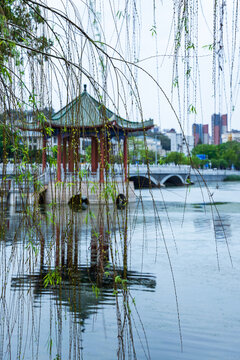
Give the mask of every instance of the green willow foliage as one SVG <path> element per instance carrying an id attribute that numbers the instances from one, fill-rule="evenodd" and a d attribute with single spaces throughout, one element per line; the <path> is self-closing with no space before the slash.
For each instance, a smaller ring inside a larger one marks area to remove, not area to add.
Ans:
<path id="1" fill-rule="evenodd" d="M 1 38 L 0 45 L 0 64 L 4 63 L 11 57 L 15 59 L 16 65 L 20 64 L 22 61 L 20 49 L 16 47 L 16 43 L 33 49 L 28 51 L 28 55 L 35 55 L 39 51 L 48 51 L 53 44 L 52 39 L 48 39 L 42 35 L 38 36 L 37 31 L 39 24 L 43 24 L 44 20 L 42 17 L 40 7 L 37 5 L 33 5 L 29 8 L 24 1 L 12 0 L 1 0 L 0 5 L 0 34 Z"/>
<path id="2" fill-rule="evenodd" d="M 175 0 L 171 3 L 173 28 L 171 42 L 173 63 L 172 70 L 172 102 L 163 88 L 160 76 L 146 70 L 142 65 L 140 48 L 141 40 L 141 0 L 127 0 L 120 2 L 109 0 L 59 1 L 59 9 L 51 5 L 51 1 L 17 0 L 0 0 L 0 111 L 2 115 L 0 133 L 0 146 L 4 165 L 6 165 L 13 149 L 17 179 L 22 189 L 32 181 L 36 170 L 29 165 L 35 161 L 16 129 L 15 120 L 26 130 L 26 111 L 31 109 L 38 125 L 42 125 L 42 133 L 51 136 L 52 128 L 44 126 L 46 117 L 39 109 L 50 108 L 56 104 L 60 108 L 75 99 L 83 89 L 83 84 L 87 82 L 90 90 L 102 106 L 112 108 L 117 115 L 121 114 L 127 120 L 143 121 L 145 116 L 141 102 L 143 94 L 139 85 L 139 73 L 144 73 L 154 86 L 148 89 L 153 94 L 158 91 L 168 105 L 182 131 L 188 130 L 190 120 L 199 114 L 198 100 L 198 32 L 199 0 Z M 37 284 L 40 290 L 46 287 L 59 288 L 59 304 L 51 304 L 57 312 L 56 322 L 49 321 L 49 359 L 53 358 L 52 350 L 53 344 L 51 334 L 55 329 L 59 336 L 56 342 L 57 360 L 66 349 L 60 348 L 63 336 L 61 316 L 69 316 L 63 313 L 62 303 L 67 303 L 73 311 L 69 332 L 79 358 L 83 359 L 78 342 L 84 330 L 81 321 L 77 321 L 78 292 L 81 288 L 83 272 L 79 267 L 78 246 L 85 237 L 84 228 L 91 241 L 90 249 L 97 274 L 91 277 L 92 267 L 86 270 L 85 280 L 98 298 L 101 293 L 101 287 L 112 288 L 115 297 L 117 329 L 117 359 L 137 358 L 134 343 L 134 336 L 138 335 L 146 358 L 150 359 L 147 338 L 127 281 L 128 265 L 131 261 L 131 234 L 134 230 L 139 209 L 130 218 L 128 205 L 118 209 L 110 207 L 108 201 L 116 198 L 115 184 L 107 183 L 102 193 L 107 201 L 105 205 L 87 213 L 79 213 L 52 201 L 44 211 L 36 204 L 32 207 L 25 204 L 21 224 L 15 229 L 14 240 L 22 230 L 23 243 L 19 257 L 23 262 L 24 271 L 20 271 L 25 281 L 37 262 L 40 269 L 37 275 Z M 217 17 L 225 1 L 214 1 L 214 14 L 213 45 L 210 49 L 213 53 L 213 83 L 215 97 L 218 89 L 216 85 L 217 79 L 223 79 L 222 71 L 217 78 L 215 70 L 223 66 L 222 35 L 224 31 L 222 16 Z M 176 308 L 181 348 L 182 344 L 181 326 L 176 284 L 167 242 L 164 236 L 160 213 L 150 190 L 155 217 L 156 245 L 161 238 L 168 259 L 176 302 Z M 11 331 L 17 323 L 11 315 L 12 304 L 5 299 L 1 304 L 5 317 L 3 326 L 7 325 L 6 352 L 11 358 L 11 344 L 16 340 Z M 160 54 L 158 47 L 160 34 L 158 26 L 161 19 L 158 14 L 156 1 L 149 1 L 153 6 L 153 24 L 149 24 L 151 38 L 156 39 L 156 60 Z M 3 286 L 2 294 L 10 284 L 9 269 L 15 260 L 14 247 L 11 258 L 2 263 L 0 274 Z M 18 326 L 18 358 L 24 358 L 25 341 L 20 318 Z M 3 202 L 0 227 L 3 239 L 7 233 L 6 208 Z M 36 315 L 30 292 L 26 294 L 22 292 L 20 298 L 23 308 L 27 303 L 25 297 L 30 299 L 28 312 Z M 139 146 L 148 166 L 151 153 L 147 149 L 145 139 Z M 139 202 L 143 212 L 143 253 L 145 248 L 145 233 L 146 227 L 143 198 L 139 196 Z M 36 334 L 35 319 L 28 322 L 26 334 Z M 75 298 L 71 301 L 69 296 L 64 300 L 61 296 L 69 288 L 73 288 Z M 33 354 L 36 347 L 41 349 L 42 345 L 32 337 L 29 343 Z M 44 186 L 36 176 L 34 183 L 34 195 Z M 92 194 L 97 193 L 99 184 L 89 181 L 89 189 Z M 2 167 L 3 190 L 7 189 L 6 166 Z M 120 139 L 116 139 L 119 162 L 123 163 Z M 52 181 L 52 192 L 56 193 L 62 184 Z M 105 24 L 115 30 L 113 35 L 105 34 Z M 84 169 L 79 169 L 78 176 L 81 182 L 85 177 Z M 1 240 L 3 259 L 6 253 L 5 243 Z M 104 5 L 110 8 L 104 20 Z M 53 155 L 50 164 L 55 168 L 56 160 Z M 41 325 L 44 331 L 48 331 L 47 322 Z M 77 359 L 73 352 L 68 358 Z M 75 182 L 68 182 L 68 188 L 73 186 Z M 175 102 L 180 107 L 177 114 Z M 19 243 L 15 241 L 13 245 L 18 247 Z M 18 116 L 12 116 L 14 110 Z M 232 63 L 232 70 L 237 68 Z M 120 198 L 122 206 L 125 201 Z M 72 341 L 68 347 L 71 351 Z M 165 143 L 169 148 L 169 140 Z M 158 63 L 156 68 L 160 71 Z"/>

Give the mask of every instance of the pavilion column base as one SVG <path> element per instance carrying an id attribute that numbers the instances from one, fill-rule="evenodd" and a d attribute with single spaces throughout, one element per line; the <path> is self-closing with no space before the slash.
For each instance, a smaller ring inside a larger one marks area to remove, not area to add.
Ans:
<path id="1" fill-rule="evenodd" d="M 115 196 L 113 200 L 112 197 L 106 190 L 104 184 L 100 184 L 98 181 L 90 183 L 88 182 L 75 183 L 76 184 L 71 183 L 71 187 L 67 182 L 57 184 L 53 182 L 49 183 L 45 195 L 45 203 L 49 204 L 53 202 L 60 204 L 68 204 L 74 196 L 80 196 L 84 199 L 86 199 L 90 205 L 103 204 L 107 203 L 111 204 L 123 201 L 125 198 L 129 202 L 133 202 L 137 199 L 134 190 L 134 183 L 132 182 L 127 183 L 119 182 L 114 182 L 115 192 L 114 190 Z"/>

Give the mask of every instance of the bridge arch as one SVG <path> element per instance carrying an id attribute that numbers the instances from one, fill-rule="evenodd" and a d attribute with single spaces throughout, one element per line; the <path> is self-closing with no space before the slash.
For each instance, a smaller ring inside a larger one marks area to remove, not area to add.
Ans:
<path id="1" fill-rule="evenodd" d="M 151 187 L 159 187 L 160 184 L 159 183 L 153 176 L 135 175 L 136 176 L 131 176 L 129 177 L 129 181 L 133 181 L 134 183 L 134 187 L 135 189 L 144 188 L 149 188 L 149 185 L 151 185 Z"/>
<path id="2" fill-rule="evenodd" d="M 185 185 L 185 182 L 182 176 L 177 174 L 172 174 L 165 176 L 161 181 L 161 185 L 168 186 L 180 186 Z"/>

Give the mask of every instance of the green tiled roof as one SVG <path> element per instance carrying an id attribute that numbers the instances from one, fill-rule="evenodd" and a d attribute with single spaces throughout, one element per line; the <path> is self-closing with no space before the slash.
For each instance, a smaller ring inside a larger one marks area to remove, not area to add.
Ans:
<path id="1" fill-rule="evenodd" d="M 136 131 L 141 130 L 144 128 L 151 128 L 153 125 L 153 120 L 146 121 L 142 122 L 136 122 L 128 121 L 122 118 L 114 113 L 99 102 L 97 101 L 85 91 L 81 95 L 74 100 L 56 113 L 53 116 L 51 120 L 51 126 L 62 127 L 81 127 L 94 128 L 100 126 L 104 123 L 108 122 L 114 126 L 131 131 Z"/>

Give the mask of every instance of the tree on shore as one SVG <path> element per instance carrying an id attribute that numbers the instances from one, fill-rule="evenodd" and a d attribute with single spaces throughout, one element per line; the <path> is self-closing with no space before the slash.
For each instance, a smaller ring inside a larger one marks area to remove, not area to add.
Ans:
<path id="1" fill-rule="evenodd" d="M 198 154 L 204 154 L 208 157 L 208 162 L 212 162 L 211 163 L 212 168 L 218 168 L 223 169 L 232 168 L 232 164 L 236 169 L 240 169 L 240 143 L 235 141 L 231 141 L 218 145 L 213 145 L 215 144 L 210 145 L 204 144 L 198 145 L 193 149 L 192 154 L 196 156 Z"/>

